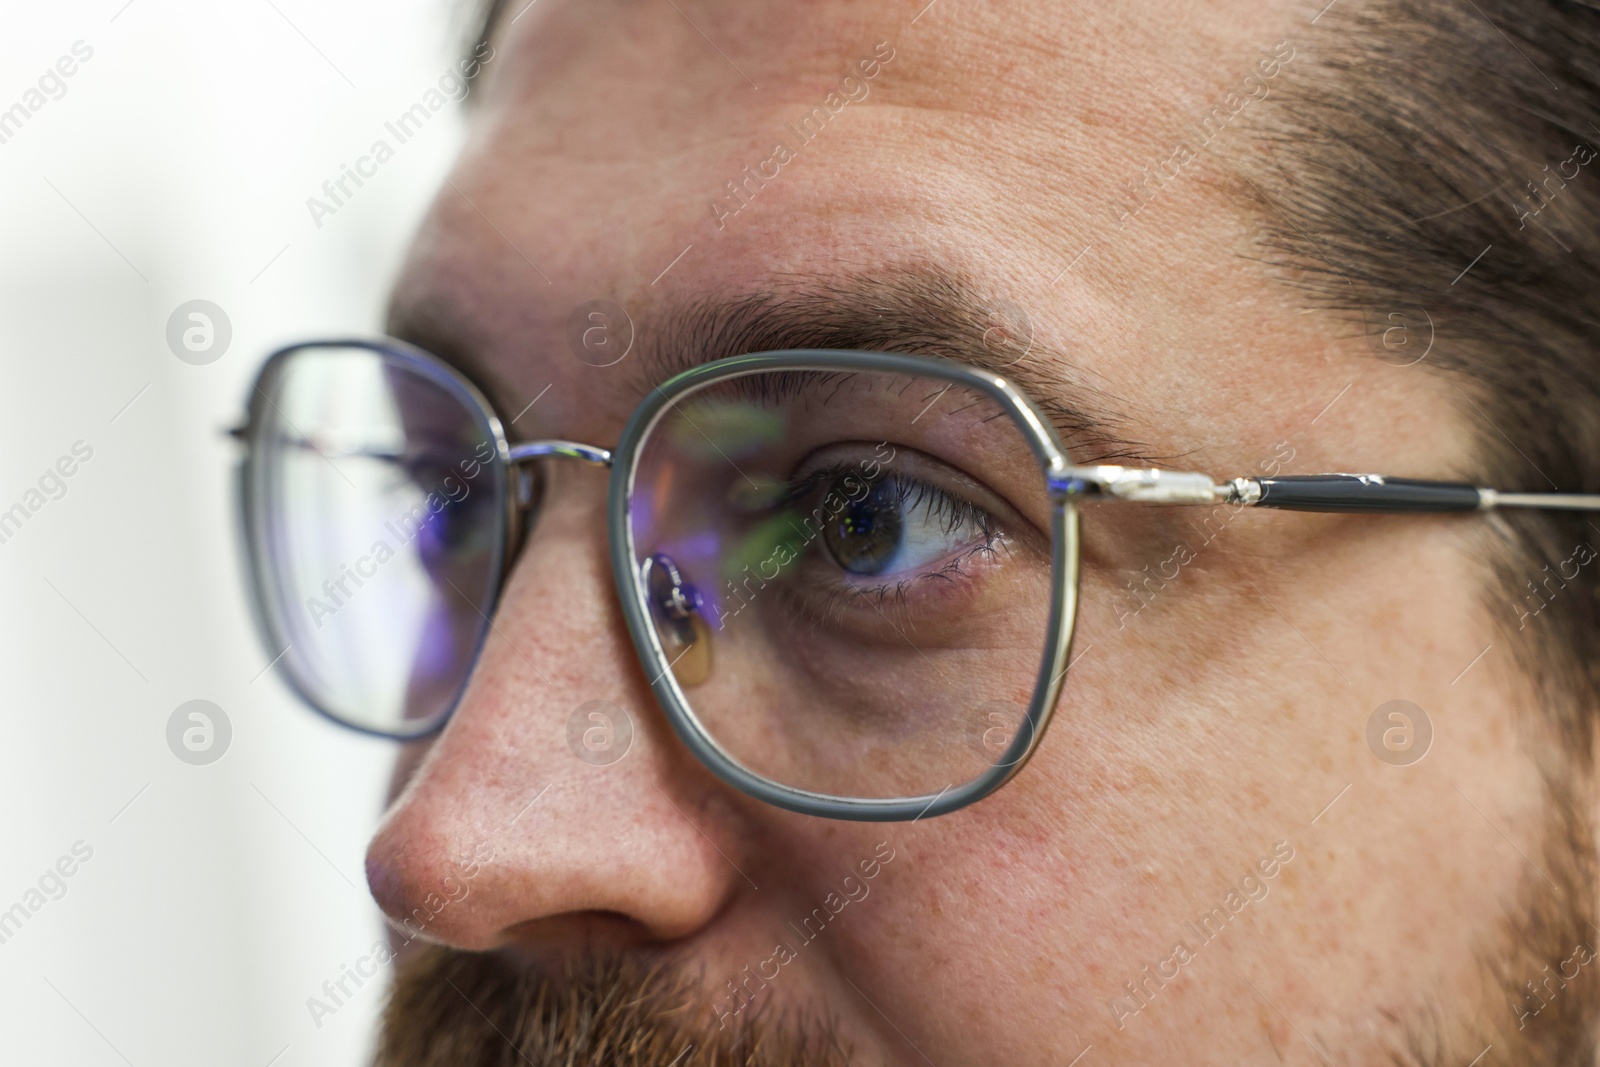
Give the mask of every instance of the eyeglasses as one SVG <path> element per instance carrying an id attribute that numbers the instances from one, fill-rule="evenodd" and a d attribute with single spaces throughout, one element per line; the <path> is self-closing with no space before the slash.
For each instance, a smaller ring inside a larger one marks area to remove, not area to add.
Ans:
<path id="1" fill-rule="evenodd" d="M 1053 714 L 1069 661 L 1079 581 L 1078 503 L 1093 500 L 1362 512 L 1479 511 L 1503 506 L 1600 510 L 1600 495 L 1504 493 L 1463 484 L 1347 474 L 1215 480 L 1203 473 L 1072 463 L 1040 410 L 1003 377 L 952 361 L 897 354 L 803 349 L 714 360 L 662 383 L 637 406 L 613 450 L 555 439 L 512 443 L 480 390 L 443 361 L 397 341 L 341 340 L 294 345 L 270 355 L 250 394 L 239 485 L 245 544 L 258 618 L 281 675 L 317 712 L 363 733 L 410 740 L 441 730 L 459 701 L 478 655 L 497 632 L 493 616 L 502 587 L 546 496 L 546 465 L 562 459 L 609 467 L 608 528 L 612 578 L 641 667 L 674 733 L 716 776 L 753 797 L 798 812 L 838 819 L 899 821 L 949 813 L 988 795 L 1017 773 L 1036 749 Z"/>

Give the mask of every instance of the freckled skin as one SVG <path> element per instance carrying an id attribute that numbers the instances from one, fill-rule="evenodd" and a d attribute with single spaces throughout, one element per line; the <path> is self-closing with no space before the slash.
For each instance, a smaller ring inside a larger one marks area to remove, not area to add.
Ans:
<path id="1" fill-rule="evenodd" d="M 719 982 L 758 960 L 882 841 L 896 850 L 871 887 L 771 985 L 774 1004 L 832 1011 L 864 1062 L 1063 1065 L 1092 1043 L 1091 1064 L 1321 1063 L 1306 1033 L 1350 1063 L 1374 1062 L 1382 1012 L 1407 1014 L 1431 997 L 1470 1017 L 1474 937 L 1489 932 L 1528 872 L 1499 830 L 1530 852 L 1540 804 L 1536 777 L 1510 726 L 1533 702 L 1500 645 L 1455 686 L 1451 681 L 1499 632 L 1484 606 L 1470 520 L 1241 513 L 1123 627 L 1124 580 L 1198 534 L 1183 515 L 1087 508 L 1077 663 L 1043 747 L 1018 779 L 974 808 L 915 824 L 836 824 L 771 810 L 724 787 L 682 750 L 661 719 L 622 626 L 604 553 L 603 475 L 569 466 L 555 471 L 544 511 L 510 581 L 491 640 L 451 726 L 416 757 L 370 848 L 375 892 L 392 914 L 407 914 L 478 840 L 493 839 L 496 858 L 427 933 L 452 944 L 551 962 L 594 946 L 673 956 Z M 1252 256 L 1255 227 L 1233 167 L 1256 149 L 1244 123 L 1223 133 L 1129 223 L 1116 221 L 1130 181 L 1171 151 L 1184 115 L 1200 113 L 1306 21 L 1299 6 L 1230 1 L 1129 6 L 941 1 L 910 24 L 921 5 L 686 1 L 680 5 L 544 0 L 498 35 L 463 158 L 431 212 L 396 291 L 397 308 L 428 307 L 521 404 L 550 386 L 524 432 L 611 445 L 638 397 L 623 375 L 577 362 L 562 341 L 571 309 L 601 296 L 624 303 L 644 329 L 658 308 L 715 292 L 782 291 L 786 272 L 849 273 L 939 263 L 1028 309 L 1035 331 L 1074 360 L 1060 377 L 1090 381 L 1125 404 L 1128 436 L 1221 478 L 1249 472 L 1281 442 L 1293 443 L 1292 473 L 1352 469 L 1437 477 L 1469 447 L 1469 432 L 1431 377 L 1378 364 L 1346 328 L 1303 310 Z M 882 40 L 895 56 L 833 123 L 719 229 L 709 203 Z M 609 768 L 576 762 L 562 740 L 569 711 L 596 696 L 624 705 L 636 720 L 633 750 Z M 1422 705 L 1436 725 L 1432 752 L 1411 768 L 1381 764 L 1365 746 L 1367 716 L 1395 697 Z M 1213 941 L 1199 945 L 1188 930 L 1285 841 L 1295 853 Z M 1111 1003 L 1185 939 L 1196 958 L 1120 1021 Z M 1498 1001 L 1480 1009 L 1494 1025 L 1514 1024 Z"/>

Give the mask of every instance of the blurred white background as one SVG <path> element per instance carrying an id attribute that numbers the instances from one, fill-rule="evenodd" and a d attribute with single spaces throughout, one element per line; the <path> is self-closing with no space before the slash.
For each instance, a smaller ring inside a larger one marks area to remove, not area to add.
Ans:
<path id="1" fill-rule="evenodd" d="M 0 509 L 46 500 L 0 547 L 0 691 L 6 731 L 0 762 L 0 1062 L 10 1065 L 306 1067 L 364 1062 L 384 984 L 375 979 L 319 1026 L 306 1002 L 381 937 L 382 923 L 365 890 L 362 854 L 381 804 L 390 746 L 343 733 L 297 705 L 272 672 L 251 623 L 237 565 L 231 494 L 234 450 L 221 431 L 236 421 L 250 377 L 265 350 L 296 337 L 378 331 L 384 297 L 408 238 L 460 142 L 459 104 L 450 104 L 318 229 L 306 205 L 457 61 L 469 19 L 451 0 L 238 0 L 102 0 L 79 4 L 9 3 L 0 44 L 0 111 L 21 103 L 77 41 L 91 56 L 0 143 Z M 166 744 L 168 717 L 193 698 L 219 704 L 233 726 L 227 754 L 206 767 L 182 763 Z M 232 340 L 222 358 L 201 367 L 178 360 L 165 340 L 169 315 L 194 298 L 217 303 L 231 320 Z M 93 450 L 57 499 L 27 494 L 79 440 Z M 78 844 L 93 855 L 59 883 L 45 875 Z"/>

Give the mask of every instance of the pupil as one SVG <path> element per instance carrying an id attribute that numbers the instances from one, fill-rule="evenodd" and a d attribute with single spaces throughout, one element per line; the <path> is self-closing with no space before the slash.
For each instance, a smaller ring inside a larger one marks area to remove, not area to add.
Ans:
<path id="1" fill-rule="evenodd" d="M 836 520 L 826 528 L 825 540 L 828 550 L 838 564 L 851 573 L 872 575 L 880 573 L 897 552 L 902 539 L 903 523 L 893 489 L 888 482 L 880 482 L 867 496 L 858 501 L 849 501 Z M 837 482 L 833 490 L 843 491 Z"/>

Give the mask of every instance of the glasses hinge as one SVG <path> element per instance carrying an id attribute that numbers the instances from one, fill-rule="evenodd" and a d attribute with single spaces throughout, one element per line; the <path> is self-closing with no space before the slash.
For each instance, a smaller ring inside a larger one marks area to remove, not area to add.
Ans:
<path id="1" fill-rule="evenodd" d="M 1111 497 L 1116 499 L 1153 504 L 1213 504 L 1225 499 L 1229 488 L 1216 485 L 1208 475 L 1195 472 L 1132 468 L 1112 465 L 1071 468 L 1050 477 L 1050 489 L 1053 497 L 1060 500 L 1076 497 Z"/>

